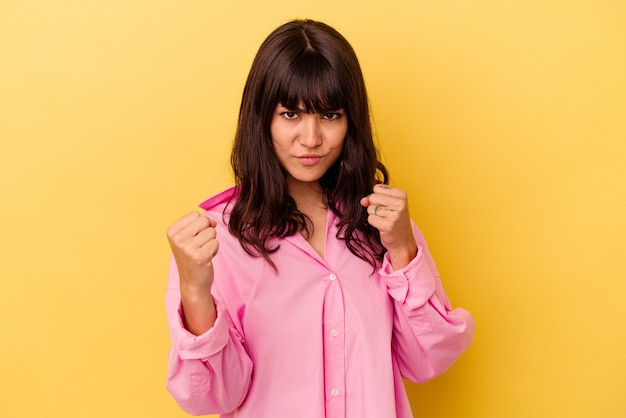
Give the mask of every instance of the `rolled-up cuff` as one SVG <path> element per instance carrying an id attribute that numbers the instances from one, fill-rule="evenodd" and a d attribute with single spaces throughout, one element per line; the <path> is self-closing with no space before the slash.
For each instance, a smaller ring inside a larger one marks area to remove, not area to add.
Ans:
<path id="1" fill-rule="evenodd" d="M 436 289 L 436 284 L 435 279 L 426 261 L 423 257 L 423 250 L 421 246 L 418 246 L 418 254 L 408 265 L 401 269 L 394 270 L 391 264 L 388 254 L 385 254 L 381 268 L 379 272 L 387 284 L 389 294 L 394 300 L 405 305 L 409 309 L 415 309 L 424 305 L 432 296 Z"/>
<path id="2" fill-rule="evenodd" d="M 182 316 L 182 305 L 180 304 L 175 314 L 170 321 L 170 326 L 174 344 L 181 359 L 185 360 L 192 359 L 205 359 L 219 352 L 225 347 L 228 342 L 229 338 L 228 322 L 225 317 L 218 309 L 218 315 L 213 327 L 202 334 L 197 336 L 189 332 L 184 326 Z"/>

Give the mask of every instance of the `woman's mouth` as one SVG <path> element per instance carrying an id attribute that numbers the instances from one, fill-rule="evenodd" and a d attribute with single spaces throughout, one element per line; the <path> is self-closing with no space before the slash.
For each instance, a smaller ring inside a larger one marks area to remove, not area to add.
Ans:
<path id="1" fill-rule="evenodd" d="M 299 156 L 297 158 L 303 165 L 308 166 L 314 165 L 320 161 L 321 157 L 321 156 L 313 154 L 307 154 Z"/>

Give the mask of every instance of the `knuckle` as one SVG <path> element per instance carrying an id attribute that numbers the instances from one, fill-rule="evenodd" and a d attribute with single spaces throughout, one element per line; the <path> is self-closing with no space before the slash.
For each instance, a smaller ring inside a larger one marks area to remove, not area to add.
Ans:
<path id="1" fill-rule="evenodd" d="M 184 241 L 183 237 L 179 234 L 174 234 L 174 235 L 170 237 L 170 241 L 175 247 L 183 249 L 184 245 Z"/>
<path id="2" fill-rule="evenodd" d="M 408 205 L 406 200 L 403 199 L 398 202 L 398 212 L 404 212 L 406 209 Z"/>
<path id="3" fill-rule="evenodd" d="M 184 243 L 181 242 L 179 246 L 180 250 L 188 257 L 193 259 L 195 256 L 195 250 L 193 246 L 188 242 Z"/>

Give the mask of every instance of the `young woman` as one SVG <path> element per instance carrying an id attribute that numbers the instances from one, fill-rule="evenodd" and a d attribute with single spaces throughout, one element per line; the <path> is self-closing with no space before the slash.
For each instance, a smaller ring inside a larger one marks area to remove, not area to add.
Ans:
<path id="1" fill-rule="evenodd" d="M 327 417 L 384 418 L 412 416 L 402 377 L 421 383 L 444 372 L 471 343 L 474 325 L 469 313 L 461 309 L 452 310 L 421 232 L 410 220 L 405 192 L 387 185 L 387 171 L 379 161 L 372 135 L 367 95 L 359 63 L 351 46 L 336 30 L 320 22 L 299 19 L 280 26 L 261 44 L 244 88 L 232 158 L 236 185 L 200 204 L 205 213 L 190 212 L 167 229 L 173 255 L 166 301 L 172 344 L 169 361 L 168 388 L 182 408 L 192 414 L 222 413 L 224 417 Z"/>

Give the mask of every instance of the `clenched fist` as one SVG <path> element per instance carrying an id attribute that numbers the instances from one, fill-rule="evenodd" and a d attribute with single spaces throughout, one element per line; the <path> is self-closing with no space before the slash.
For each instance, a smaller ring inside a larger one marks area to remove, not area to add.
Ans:
<path id="1" fill-rule="evenodd" d="M 380 232 L 381 242 L 388 252 L 393 268 L 397 270 L 406 266 L 417 254 L 417 245 L 413 234 L 408 207 L 407 195 L 404 191 L 384 184 L 376 184 L 373 189 L 373 193 L 361 199 L 360 204 L 368 209 L 368 222 Z"/>
<path id="2" fill-rule="evenodd" d="M 218 252 L 219 246 L 216 236 L 215 221 L 196 212 L 190 212 L 168 228 L 167 235 L 172 252 L 179 272 L 181 297 L 183 307 L 185 326 L 191 332 L 198 335 L 206 331 L 212 327 L 216 318 L 215 306 L 210 292 L 214 274 L 212 262 L 213 258 Z"/>

